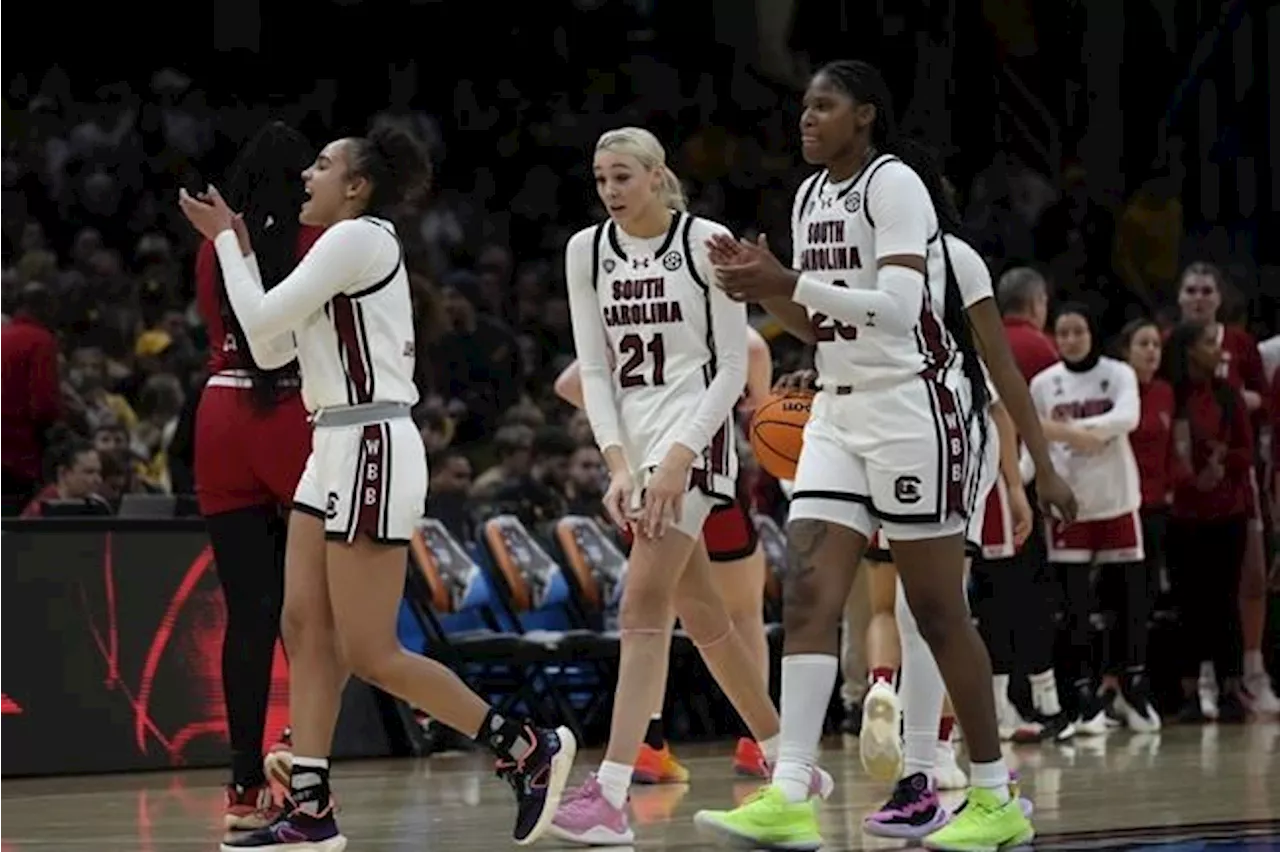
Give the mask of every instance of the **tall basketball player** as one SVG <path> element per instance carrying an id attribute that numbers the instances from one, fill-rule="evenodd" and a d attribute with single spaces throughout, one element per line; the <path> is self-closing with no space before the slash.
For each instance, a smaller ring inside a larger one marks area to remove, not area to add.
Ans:
<path id="1" fill-rule="evenodd" d="M 749 495 L 744 493 L 743 480 L 740 475 L 734 503 L 715 507 L 703 525 L 702 538 L 713 566 L 713 580 L 735 626 L 746 644 L 768 687 L 769 666 L 768 645 L 763 620 L 763 591 L 767 567 L 749 507 Z M 675 759 L 665 738 L 660 705 L 651 718 L 634 768 L 633 781 L 640 784 L 683 783 L 689 780 L 688 771 Z M 748 324 L 747 329 L 747 383 L 736 410 L 742 415 L 755 409 L 771 392 L 772 364 L 768 342 Z M 749 737 L 739 738 L 733 760 L 735 773 L 751 777 L 768 777 L 768 768 L 759 744 Z M 579 409 L 584 407 L 579 363 L 575 360 L 556 378 L 556 394 Z"/>
<path id="2" fill-rule="evenodd" d="M 966 786 L 968 780 L 956 763 L 950 740 L 954 719 L 945 706 L 943 681 L 932 653 L 907 602 L 901 579 L 886 551 L 888 566 L 875 569 L 894 574 L 893 602 L 903 659 L 901 678 L 902 711 L 899 715 L 894 694 L 878 696 L 890 709 L 888 725 L 882 717 L 887 714 L 872 707 L 865 711 L 862 744 L 865 765 L 875 756 L 898 772 L 895 788 L 887 803 L 864 819 L 863 829 L 873 835 L 911 839 L 922 838 L 945 823 L 949 817 L 935 790 Z M 990 402 L 985 430 L 995 438 L 987 441 L 965 535 L 971 551 L 1002 557 L 1011 555 L 1031 531 L 1032 515 L 1024 491 L 1019 468 L 1017 430 L 993 386 L 988 388 Z M 975 250 L 953 234 L 943 233 L 943 249 L 961 302 L 968 312 L 984 302 L 989 307 L 994 297 L 989 269 Z M 944 232 L 960 222 L 949 198 L 933 185 L 940 173 L 925 152 L 902 149 L 934 200 Z M 889 550 L 883 526 L 875 536 L 877 547 Z M 1031 803 L 1020 798 L 1023 813 L 1030 816 Z M 898 720 L 904 722 L 899 746 Z M 934 292 L 935 304 L 943 292 Z"/>
<path id="3" fill-rule="evenodd" d="M 788 529 L 794 563 L 786 578 L 781 747 L 772 785 L 736 811 L 698 813 L 698 826 L 733 843 L 815 850 L 823 843 L 805 780 L 812 776 L 824 712 L 834 685 L 839 622 L 856 564 L 877 528 L 884 526 L 912 609 L 943 674 L 971 751 L 973 788 L 957 817 L 924 840 L 932 848 L 971 849 L 1026 842 L 1035 832 L 1012 796 L 994 714 L 989 657 L 971 622 L 962 593 L 965 529 L 983 447 L 971 447 L 973 424 L 984 442 L 988 396 L 980 362 L 939 235 L 936 207 L 917 174 L 899 160 L 887 86 L 878 71 L 863 62 L 838 62 L 824 67 L 809 83 L 801 123 L 805 160 L 825 168 L 800 186 L 793 216 L 794 270 L 784 267 L 765 245 L 717 239 L 713 254 L 718 280 L 733 297 L 763 302 L 788 329 L 818 343 L 817 363 L 822 389 L 815 398 L 798 467 Z M 1023 383 L 1009 381 L 1013 365 L 1000 335 L 993 346 L 983 339 L 995 382 L 1021 429 L 1036 421 Z M 1046 465 L 1039 495 L 1068 517 L 1075 507 L 1067 485 Z M 1037 459 L 1047 459 L 1042 434 L 1027 435 Z M 945 312 L 938 312 L 932 289 L 946 287 Z"/>
<path id="4" fill-rule="evenodd" d="M 311 430 L 299 392 L 297 368 L 292 347 L 265 351 L 252 348 L 226 298 L 212 241 L 202 244 L 196 260 L 197 303 L 211 342 L 207 382 L 196 413 L 195 469 L 197 498 L 207 526 L 227 610 L 222 656 L 222 678 L 232 756 L 232 779 L 227 789 L 224 821 L 229 829 L 255 829 L 270 823 L 276 815 L 263 766 L 263 744 L 271 674 L 283 600 L 285 525 L 282 511 L 290 506 L 310 448 Z M 297 210 L 305 196 L 296 177 L 310 161 L 313 149 L 300 133 L 276 121 L 262 128 L 244 148 L 232 170 L 227 193 L 233 205 L 245 211 L 246 227 L 256 248 L 262 278 L 274 283 L 284 278 L 319 235 L 320 229 L 298 225 Z"/>
<path id="5" fill-rule="evenodd" d="M 620 609 L 621 653 L 609 743 L 598 771 L 565 798 L 552 829 L 559 839 L 590 845 L 628 845 L 634 840 L 625 808 L 635 761 L 649 718 L 664 693 L 673 621 L 677 615 L 715 678 L 767 754 L 777 740 L 777 715 L 744 639 L 737 631 L 715 587 L 701 533 L 714 506 L 733 502 L 737 469 L 732 412 L 746 380 L 746 311 L 713 286 L 705 244 L 712 234 L 728 234 L 722 226 L 687 214 L 679 181 L 665 164 L 665 152 L 654 135 L 640 128 L 623 128 L 605 133 L 597 142 L 593 165 L 598 194 L 610 219 L 577 233 L 566 250 L 566 277 L 586 411 L 612 477 L 604 503 L 614 522 L 635 532 Z"/>
<path id="6" fill-rule="evenodd" d="M 286 812 L 271 825 L 223 844 L 223 850 L 304 848 L 316 852 L 341 852 L 347 843 L 337 826 L 329 785 L 328 753 L 348 670 L 486 745 L 498 757 L 498 771 L 515 789 L 518 808 L 514 837 L 519 845 L 534 842 L 549 825 L 570 770 L 577 743 L 568 729 L 547 730 L 497 713 L 444 666 L 401 648 L 395 630 L 408 542 L 425 504 L 427 476 L 424 446 L 408 412 L 419 397 L 413 382 L 415 333 L 402 245 L 388 216 L 426 192 L 431 166 L 423 143 L 399 123 L 377 124 L 366 137 L 339 139 L 327 145 L 303 175 L 307 198 L 300 210 L 301 222 L 327 229 L 295 271 L 267 292 L 252 274 L 252 245 L 227 204 L 213 187 L 202 200 L 181 192 L 180 207 L 196 229 L 215 243 L 230 302 L 253 348 L 286 346 L 296 339 L 303 398 L 315 428 L 311 454 L 296 492 L 288 536 L 284 613 L 285 641 L 290 653 L 295 757 Z"/>

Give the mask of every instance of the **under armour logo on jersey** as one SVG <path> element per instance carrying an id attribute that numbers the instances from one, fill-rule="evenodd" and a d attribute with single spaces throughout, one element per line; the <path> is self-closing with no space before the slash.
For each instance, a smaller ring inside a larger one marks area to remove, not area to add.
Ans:
<path id="1" fill-rule="evenodd" d="M 1106 392 L 1109 387 L 1109 380 L 1103 379 L 1100 384 L 1101 391 Z"/>
<path id="2" fill-rule="evenodd" d="M 606 273 L 612 273 L 616 267 L 615 261 L 611 259 L 607 259 L 603 261 L 603 266 Z"/>
<path id="3" fill-rule="evenodd" d="M 834 197 L 822 197 L 818 199 L 819 206 L 825 210 L 831 208 L 834 203 L 835 199 Z"/>
<path id="4" fill-rule="evenodd" d="M 846 211 L 852 214 L 857 212 L 860 206 L 860 196 L 859 192 L 855 191 L 845 197 L 843 204 Z"/>
<path id="5" fill-rule="evenodd" d="M 864 325 L 868 327 L 875 327 L 875 323 L 876 311 L 866 311 L 866 320 Z"/>
<path id="6" fill-rule="evenodd" d="M 679 252 L 672 251 L 663 256 L 662 263 L 665 269 L 669 271 L 676 271 L 682 266 L 683 260 Z"/>
<path id="7" fill-rule="evenodd" d="M 649 258 L 632 258 L 632 265 L 633 269 L 648 268 L 650 263 Z"/>

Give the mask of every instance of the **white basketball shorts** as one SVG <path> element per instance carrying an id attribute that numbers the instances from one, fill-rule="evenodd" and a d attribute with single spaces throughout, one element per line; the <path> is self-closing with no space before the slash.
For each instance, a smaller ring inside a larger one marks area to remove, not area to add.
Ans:
<path id="1" fill-rule="evenodd" d="M 970 402 L 968 382 L 955 370 L 943 382 L 915 379 L 891 387 L 843 394 L 823 390 L 815 397 L 797 469 L 789 518 L 821 520 L 845 526 L 869 538 L 883 525 L 888 540 L 919 540 L 964 533 L 977 461 L 971 458 L 973 437 L 965 428 Z"/>
<path id="2" fill-rule="evenodd" d="M 409 417 L 362 425 L 314 428 L 313 447 L 294 497 L 294 508 L 324 519 L 327 540 L 351 542 L 361 533 L 382 544 L 407 544 L 424 514 L 428 479 L 425 450 L 420 434 Z"/>

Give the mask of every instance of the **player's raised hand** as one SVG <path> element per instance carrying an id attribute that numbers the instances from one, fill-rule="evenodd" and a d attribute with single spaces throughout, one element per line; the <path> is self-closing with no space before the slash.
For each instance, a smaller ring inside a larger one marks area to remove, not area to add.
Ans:
<path id="1" fill-rule="evenodd" d="M 179 190 L 179 206 L 188 220 L 206 239 L 213 240 L 223 231 L 233 229 L 235 216 L 214 186 L 210 185 L 206 191 L 197 197 L 191 195 L 184 189 Z"/>
<path id="2" fill-rule="evenodd" d="M 734 300 L 757 302 L 773 298 L 790 298 L 794 292 L 798 275 L 784 266 L 769 249 L 766 235 L 761 234 L 755 243 L 739 239 L 737 254 L 730 263 L 714 264 L 719 286 Z"/>
<path id="3" fill-rule="evenodd" d="M 714 267 L 729 265 L 739 262 L 743 259 L 743 253 L 739 242 L 729 235 L 720 233 L 716 233 L 707 239 L 705 244 L 708 251 L 708 256 Z"/>

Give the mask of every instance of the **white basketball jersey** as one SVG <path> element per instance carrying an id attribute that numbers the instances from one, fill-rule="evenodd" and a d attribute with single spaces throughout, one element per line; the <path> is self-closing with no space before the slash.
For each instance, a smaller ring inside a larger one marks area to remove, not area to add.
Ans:
<path id="1" fill-rule="evenodd" d="M 569 254 L 590 253 L 590 258 L 577 257 L 572 261 L 589 270 L 612 366 L 612 382 L 621 428 L 621 442 L 632 470 L 658 465 L 696 412 L 717 372 L 717 346 L 712 302 L 728 304 L 727 310 L 741 312 L 742 344 L 745 348 L 745 310 L 713 289 L 713 273 L 704 244 L 713 233 L 731 234 L 721 225 L 683 213 L 676 213 L 666 236 L 648 240 L 629 237 L 611 221 L 582 230 L 569 241 Z M 733 404 L 742 390 L 739 384 L 726 406 L 724 419 L 693 466 L 705 472 L 711 493 L 732 498 L 738 469 L 733 426 Z"/>
<path id="2" fill-rule="evenodd" d="M 352 247 L 367 254 L 367 261 L 360 263 L 364 270 L 349 286 L 300 323 L 295 331 L 303 401 L 308 410 L 376 402 L 399 402 L 414 406 L 419 397 L 414 381 L 415 331 L 409 285 L 401 244 L 390 221 L 369 217 L 351 221 L 337 224 L 335 228 L 361 229 Z"/>
<path id="3" fill-rule="evenodd" d="M 866 324 L 854 326 L 810 310 L 810 319 L 817 341 L 815 363 L 822 385 L 882 386 L 913 378 L 928 370 L 939 372 L 955 365 L 955 344 L 942 322 L 945 293 L 945 264 L 939 239 L 936 215 L 930 204 L 931 238 L 918 249 L 926 259 L 925 293 L 916 324 L 911 334 L 892 334 L 876 326 L 873 315 Z M 855 176 L 838 184 L 831 182 L 825 171 L 808 178 L 797 191 L 793 208 L 793 268 L 837 286 L 873 290 L 878 286 L 874 210 L 867 204 L 868 189 L 875 180 L 877 192 L 892 191 L 895 183 L 920 180 L 917 174 L 895 157 L 882 155 L 872 160 Z"/>
<path id="4" fill-rule="evenodd" d="M 1128 435 L 1138 424 L 1141 403 L 1136 375 L 1127 363 L 1103 356 L 1092 369 L 1082 372 L 1072 371 L 1061 361 L 1036 375 L 1030 384 L 1030 392 L 1040 417 L 1090 427 L 1110 440 L 1097 454 L 1084 454 L 1060 442 L 1051 442 L 1050 451 L 1054 465 L 1071 487 L 1078 500 L 1078 521 L 1101 520 L 1119 517 L 1138 509 L 1141 503 L 1139 472 Z"/>

